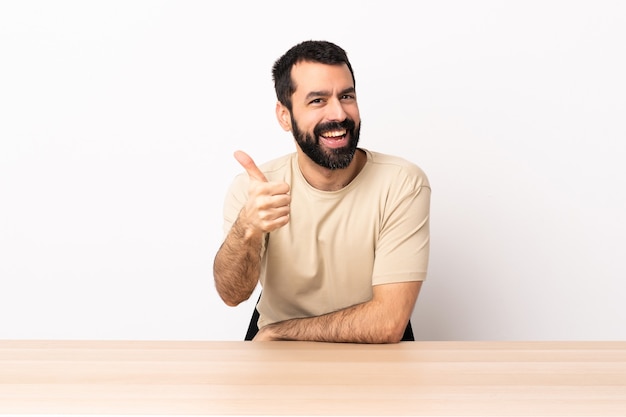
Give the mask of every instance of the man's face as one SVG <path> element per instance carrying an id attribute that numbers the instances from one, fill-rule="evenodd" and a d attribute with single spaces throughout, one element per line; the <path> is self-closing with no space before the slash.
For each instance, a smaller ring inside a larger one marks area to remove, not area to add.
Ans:
<path id="1" fill-rule="evenodd" d="M 295 139 L 305 155 L 318 165 L 330 169 L 342 169 L 347 167 L 353 159 L 358 144 L 360 128 L 360 119 L 352 75 L 346 65 L 328 65 L 316 63 L 302 62 L 293 67 L 291 75 L 297 88 L 292 96 L 291 129 Z"/>

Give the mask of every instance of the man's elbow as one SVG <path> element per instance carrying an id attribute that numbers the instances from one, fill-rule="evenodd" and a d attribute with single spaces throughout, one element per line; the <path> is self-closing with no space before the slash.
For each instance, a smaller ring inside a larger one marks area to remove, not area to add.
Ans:
<path id="1" fill-rule="evenodd" d="M 239 290 L 240 291 L 234 291 L 226 286 L 227 285 L 222 285 L 220 280 L 216 280 L 216 289 L 218 294 L 222 300 L 227 306 L 231 307 L 235 307 L 242 303 L 250 298 L 252 291 L 248 293 L 243 293 Z"/>
<path id="2" fill-rule="evenodd" d="M 384 343 L 389 344 L 396 344 L 402 341 L 404 333 L 403 331 L 399 333 L 397 332 L 393 332 L 387 335 L 386 339 Z"/>
<path id="3" fill-rule="evenodd" d="M 235 287 L 230 283 L 232 278 L 227 275 L 221 273 L 215 268 L 213 273 L 215 288 L 219 296 L 227 306 L 234 307 L 249 299 L 254 289 L 250 290 Z"/>
<path id="4" fill-rule="evenodd" d="M 242 303 L 243 302 L 249 299 L 250 295 L 246 297 L 237 296 L 233 294 L 223 293 L 218 290 L 218 295 L 219 293 L 220 297 L 225 304 L 230 307 L 235 307 Z"/>
<path id="5" fill-rule="evenodd" d="M 240 300 L 233 300 L 227 299 L 222 297 L 223 302 L 228 306 L 231 307 L 235 307 L 239 305 L 243 300 L 239 301 Z"/>
<path id="6" fill-rule="evenodd" d="M 395 344 L 401 342 L 404 336 L 405 331 L 407 323 L 390 321 L 384 328 L 380 333 L 380 339 L 379 343 L 386 344 Z"/>

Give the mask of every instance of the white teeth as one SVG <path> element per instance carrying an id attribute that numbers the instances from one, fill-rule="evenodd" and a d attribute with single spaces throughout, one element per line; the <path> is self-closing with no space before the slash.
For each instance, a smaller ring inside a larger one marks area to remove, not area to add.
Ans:
<path id="1" fill-rule="evenodd" d="M 341 131 L 337 131 L 327 132 L 322 135 L 324 137 L 328 138 L 333 137 L 337 137 L 344 136 L 346 133 L 345 129 Z"/>

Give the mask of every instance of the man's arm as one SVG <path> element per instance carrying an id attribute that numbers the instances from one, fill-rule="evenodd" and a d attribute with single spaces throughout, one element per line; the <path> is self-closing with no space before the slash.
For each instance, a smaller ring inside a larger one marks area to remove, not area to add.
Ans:
<path id="1" fill-rule="evenodd" d="M 254 340 L 258 341 L 277 340 L 290 340 L 332 342 L 371 343 L 396 343 L 401 340 L 408 322 L 413 311 L 421 286 L 421 281 L 375 285 L 373 289 L 373 296 L 370 301 L 343 309 L 338 311 L 315 317 L 294 319 L 272 324 L 261 328 Z"/>
<path id="2" fill-rule="evenodd" d="M 245 216 L 240 214 L 217 253 L 213 265 L 213 272 L 217 291 L 224 302 L 230 306 L 235 306 L 248 299 L 256 287 L 260 273 L 260 257 L 263 235 L 262 233 L 248 232 L 243 224 Z"/>
<path id="3" fill-rule="evenodd" d="M 227 305 L 235 306 L 249 298 L 257 285 L 260 273 L 261 250 L 265 234 L 284 226 L 289 220 L 289 206 L 290 200 L 288 184 L 284 183 L 268 182 L 264 175 L 249 156 L 241 151 L 236 151 L 235 157 L 248 173 L 250 181 L 248 192 L 248 199 L 230 230 L 214 259 L 213 270 L 216 288 L 220 296 Z"/>

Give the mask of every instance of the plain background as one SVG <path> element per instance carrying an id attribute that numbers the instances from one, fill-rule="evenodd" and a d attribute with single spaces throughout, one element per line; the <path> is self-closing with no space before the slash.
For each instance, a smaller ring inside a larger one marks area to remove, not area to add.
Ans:
<path id="1" fill-rule="evenodd" d="M 0 7 L 0 339 L 171 339 L 242 340 L 253 306 L 252 300 L 233 309 L 222 304 L 213 288 L 212 261 L 222 239 L 222 203 L 227 186 L 240 169 L 231 153 L 242 148 L 260 162 L 295 150 L 291 136 L 280 129 L 274 115 L 275 98 L 270 73 L 272 62 L 294 44 L 307 39 L 327 39 L 345 47 L 354 66 L 363 125 L 361 146 L 374 150 L 404 156 L 424 168 L 433 186 L 431 268 L 413 316 L 416 337 L 427 340 L 593 340 L 626 338 L 626 242 L 626 142 L 626 3 L 618 1 L 323 1 L 309 2 L 275 1 L 3 1 Z"/>

